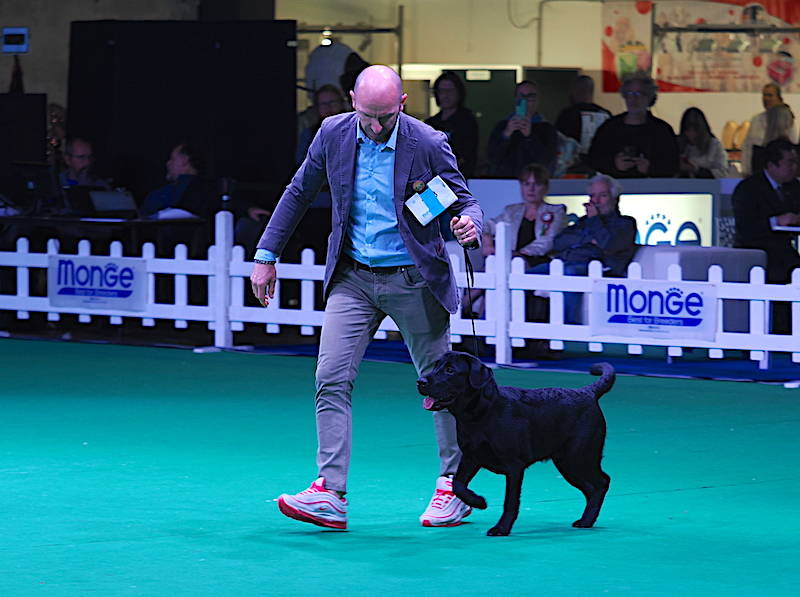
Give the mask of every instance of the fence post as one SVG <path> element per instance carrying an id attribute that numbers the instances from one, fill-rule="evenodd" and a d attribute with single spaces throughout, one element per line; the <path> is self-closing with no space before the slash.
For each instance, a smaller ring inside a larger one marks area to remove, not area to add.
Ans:
<path id="1" fill-rule="evenodd" d="M 209 253 L 209 258 L 212 263 L 212 270 L 214 277 L 213 309 L 214 319 L 214 346 L 220 348 L 229 348 L 233 346 L 233 337 L 230 321 L 231 291 L 230 269 L 233 243 L 233 213 L 226 211 L 219 211 L 215 217 L 215 242 Z"/>
<path id="2" fill-rule="evenodd" d="M 494 262 L 495 286 L 497 296 L 496 309 L 494 313 L 495 323 L 495 334 L 496 342 L 495 347 L 497 364 L 512 364 L 512 352 L 509 331 L 509 326 L 511 311 L 511 299 L 509 287 L 509 279 L 511 255 L 510 237 L 507 232 L 508 224 L 501 222 L 497 224 L 495 244 L 496 249 Z"/>

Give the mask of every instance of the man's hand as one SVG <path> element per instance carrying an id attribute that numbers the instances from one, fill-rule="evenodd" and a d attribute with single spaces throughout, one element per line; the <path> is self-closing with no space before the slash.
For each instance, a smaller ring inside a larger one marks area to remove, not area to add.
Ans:
<path id="1" fill-rule="evenodd" d="M 599 213 L 597 208 L 595 204 L 591 202 L 584 203 L 584 205 L 586 212 L 587 217 L 596 217 Z"/>
<path id="2" fill-rule="evenodd" d="M 267 218 L 271 217 L 272 213 L 271 211 L 256 206 L 252 206 L 248 208 L 247 213 L 249 218 L 255 221 L 259 221 L 263 218 Z"/>
<path id="3" fill-rule="evenodd" d="M 527 120 L 526 118 L 520 117 L 515 115 L 510 118 L 507 122 L 505 129 L 503 131 L 503 138 L 506 139 L 510 138 L 513 133 L 518 130 L 526 134 L 524 130 Z M 530 133 L 530 126 L 528 122 L 528 130 L 527 135 L 531 134 Z"/>
<path id="4" fill-rule="evenodd" d="M 274 265 L 270 264 L 263 264 L 255 263 L 251 275 L 251 284 L 254 295 L 260 304 L 267 308 L 269 300 L 273 298 L 277 279 L 276 269 Z"/>
<path id="5" fill-rule="evenodd" d="M 782 226 L 796 226 L 800 225 L 800 214 L 790 212 L 789 212 L 776 216 L 776 220 L 777 225 Z"/>
<path id="6" fill-rule="evenodd" d="M 616 155 L 614 161 L 615 166 L 618 171 L 627 171 L 635 166 L 635 159 L 621 152 Z"/>
<path id="7" fill-rule="evenodd" d="M 650 162 L 643 154 L 638 157 L 632 159 L 639 173 L 644 174 L 648 174 L 650 166 Z"/>
<path id="8" fill-rule="evenodd" d="M 456 239 L 461 246 L 465 247 L 477 243 L 477 237 L 476 228 L 470 216 L 466 215 L 458 217 L 453 217 L 450 222 L 451 229 Z"/>

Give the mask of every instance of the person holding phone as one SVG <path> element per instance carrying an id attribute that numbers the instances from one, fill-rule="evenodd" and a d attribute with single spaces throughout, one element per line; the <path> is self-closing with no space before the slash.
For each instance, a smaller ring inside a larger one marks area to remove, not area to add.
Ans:
<path id="1" fill-rule="evenodd" d="M 680 164 L 678 144 L 672 127 L 666 122 L 652 115 L 650 109 L 657 101 L 657 86 L 654 80 L 644 72 L 637 72 L 623 79 L 621 94 L 625 102 L 627 111 L 608 120 L 597 130 L 589 151 L 588 160 L 590 165 L 599 172 L 619 178 L 673 177 L 678 174 Z"/>
<path id="2" fill-rule="evenodd" d="M 534 82 L 526 80 L 516 85 L 514 111 L 505 119 L 496 124 L 490 136 L 488 147 L 489 173 L 491 177 L 504 178 L 515 178 L 524 166 L 531 163 L 539 163 L 545 165 L 551 173 L 555 164 L 558 142 L 557 132 L 554 126 L 546 121 L 538 112 L 539 94 L 538 86 Z"/>

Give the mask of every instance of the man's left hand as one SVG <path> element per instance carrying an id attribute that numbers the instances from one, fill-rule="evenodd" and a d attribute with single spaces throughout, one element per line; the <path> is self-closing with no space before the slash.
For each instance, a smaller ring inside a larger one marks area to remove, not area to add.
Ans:
<path id="1" fill-rule="evenodd" d="M 463 215 L 459 217 L 453 217 L 450 222 L 451 229 L 456 239 L 461 246 L 467 247 L 477 243 L 477 234 L 476 227 L 470 216 L 466 215 Z"/>

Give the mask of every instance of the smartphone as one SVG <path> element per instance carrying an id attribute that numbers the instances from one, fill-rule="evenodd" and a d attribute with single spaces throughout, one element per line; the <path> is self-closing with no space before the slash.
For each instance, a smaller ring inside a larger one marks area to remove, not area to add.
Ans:
<path id="1" fill-rule="evenodd" d="M 517 99 L 515 110 L 515 115 L 519 117 L 526 117 L 527 113 L 527 100 L 523 98 Z"/>

